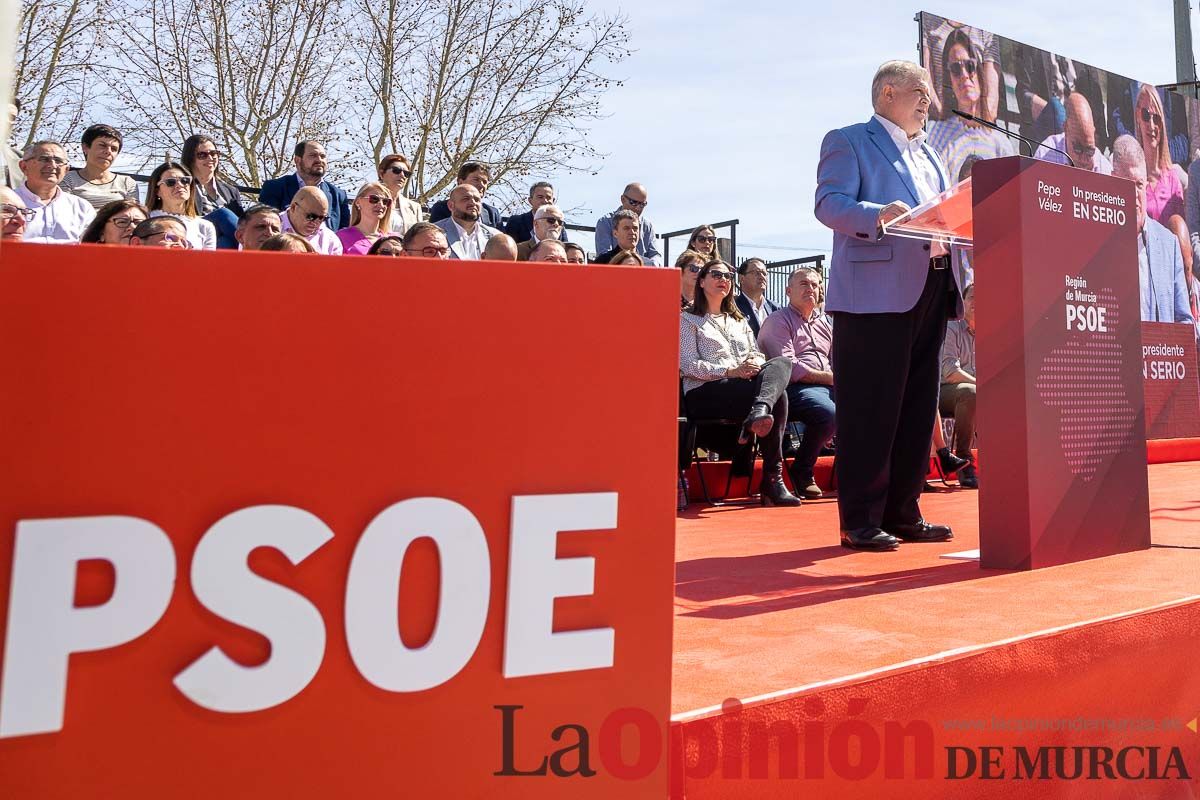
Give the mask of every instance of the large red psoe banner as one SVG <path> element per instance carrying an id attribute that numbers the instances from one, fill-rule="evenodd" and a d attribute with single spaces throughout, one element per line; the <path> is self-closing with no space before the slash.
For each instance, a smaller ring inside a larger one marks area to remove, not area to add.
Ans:
<path id="1" fill-rule="evenodd" d="M 23 245 L 4 248 L 0 271 L 0 483 L 0 642 L 0 798 L 662 797 L 666 794 L 672 603 L 675 444 L 665 432 L 676 405 L 676 276 L 669 271 L 480 263 Z"/>

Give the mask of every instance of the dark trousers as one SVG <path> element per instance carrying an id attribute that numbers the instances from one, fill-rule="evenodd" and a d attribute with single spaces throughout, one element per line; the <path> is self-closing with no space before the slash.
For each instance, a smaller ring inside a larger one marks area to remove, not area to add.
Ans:
<path id="1" fill-rule="evenodd" d="M 804 488 L 813 479 L 813 468 L 823 446 L 829 441 L 836 431 L 834 394 L 831 386 L 803 383 L 793 383 L 788 386 L 789 411 L 790 421 L 802 423 L 803 433 L 800 445 L 796 452 L 791 470 L 793 481 L 800 489 Z"/>
<path id="2" fill-rule="evenodd" d="M 918 502 L 926 476 L 939 389 L 940 351 L 953 301 L 954 282 L 949 269 L 930 270 L 921 296 L 913 308 L 903 313 L 835 313 L 832 361 L 836 392 L 838 505 L 842 530 L 912 523 L 922 519 Z"/>
<path id="3" fill-rule="evenodd" d="M 729 378 L 706 382 L 686 393 L 685 400 L 689 416 L 696 418 L 714 418 L 741 419 L 747 416 L 754 402 L 768 405 L 775 422 L 769 434 L 761 442 L 763 457 L 764 476 L 782 462 L 782 435 L 787 421 L 788 411 L 787 388 L 791 372 L 791 360 L 782 357 L 769 360 L 753 379 Z"/>
<path id="4" fill-rule="evenodd" d="M 976 383 L 945 384 L 941 384 L 939 406 L 943 417 L 951 417 L 955 420 L 953 448 L 955 455 L 973 461 L 971 446 L 975 431 L 976 401 Z"/>

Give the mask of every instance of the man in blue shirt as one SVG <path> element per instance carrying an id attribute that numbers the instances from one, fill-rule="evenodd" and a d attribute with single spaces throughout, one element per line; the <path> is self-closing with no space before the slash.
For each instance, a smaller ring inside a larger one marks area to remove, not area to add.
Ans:
<path id="1" fill-rule="evenodd" d="M 621 207 L 599 219 L 596 224 L 595 239 L 595 252 L 599 255 L 613 250 L 617 243 L 614 236 L 614 218 L 617 211 L 628 210 L 637 215 L 641 221 L 636 251 L 647 265 L 662 266 L 662 255 L 656 246 L 653 227 L 644 214 L 644 210 L 648 203 L 648 197 L 645 187 L 639 183 L 630 183 L 625 188 L 621 196 Z"/>

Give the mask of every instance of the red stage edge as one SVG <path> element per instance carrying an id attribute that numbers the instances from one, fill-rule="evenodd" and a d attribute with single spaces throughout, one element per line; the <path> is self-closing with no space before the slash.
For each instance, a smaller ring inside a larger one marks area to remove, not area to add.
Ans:
<path id="1" fill-rule="evenodd" d="M 1200 460 L 1200 438 L 1167 439 L 1147 440 L 1147 464 L 1171 463 Z M 689 498 L 693 501 L 704 501 L 697 470 L 703 469 L 705 481 L 711 497 L 719 498 L 725 487 L 731 462 L 702 462 L 693 464 L 686 473 L 689 485 Z M 818 459 L 814 469 L 815 480 L 822 489 L 828 491 L 834 488 L 832 478 L 834 458 L 826 456 Z M 743 498 L 748 496 L 746 477 L 734 477 L 730 490 L 730 498 Z M 758 483 L 761 478 L 761 462 L 757 460 L 750 484 L 752 491 L 757 491 Z M 934 479 L 939 477 L 931 457 L 927 478 Z M 790 478 L 785 477 L 790 487 Z"/>
<path id="2" fill-rule="evenodd" d="M 1109 747 L 1182 745 L 1194 769 L 1197 735 L 1191 728 L 1198 710 L 1181 698 L 1180 685 L 1200 657 L 1200 595 L 985 644 L 960 648 L 879 669 L 673 715 L 671 798 L 857 798 L 942 796 L 1009 797 L 1102 796 L 1088 792 L 1118 790 L 1113 784 L 1076 780 L 1068 790 L 1061 780 L 1013 780 L 1011 756 L 1003 757 L 1008 780 L 947 780 L 948 748 L 975 749 L 985 746 L 1071 747 L 1093 745 Z M 1133 693 L 1137 703 L 1178 724 L 1178 729 L 1088 733 L 1090 723 L 1118 720 L 1129 712 Z M 1197 774 L 1188 779 L 1126 784 L 1129 797 L 1194 797 Z M 1014 731 L 1010 726 L 1034 722 L 1064 722 L 1063 730 Z"/>

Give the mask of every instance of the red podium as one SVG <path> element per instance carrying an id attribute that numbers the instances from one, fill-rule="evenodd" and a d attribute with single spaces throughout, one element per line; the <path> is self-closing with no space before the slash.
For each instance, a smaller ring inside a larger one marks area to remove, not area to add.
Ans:
<path id="1" fill-rule="evenodd" d="M 1136 238 L 1137 216 L 1132 182 L 1018 156 L 976 162 L 971 180 L 912 213 L 907 235 L 933 235 L 937 226 L 945 229 L 942 239 L 974 244 L 977 332 L 978 424 L 984 469 L 980 489 L 980 561 L 984 568 L 1031 569 L 1146 548 L 1150 545 Z"/>

